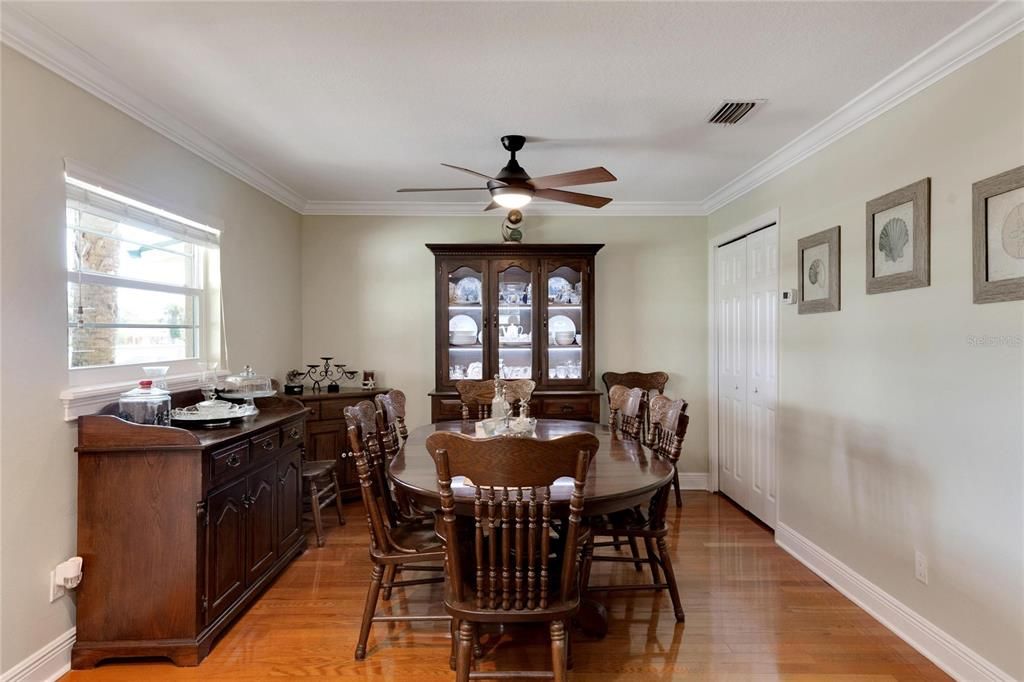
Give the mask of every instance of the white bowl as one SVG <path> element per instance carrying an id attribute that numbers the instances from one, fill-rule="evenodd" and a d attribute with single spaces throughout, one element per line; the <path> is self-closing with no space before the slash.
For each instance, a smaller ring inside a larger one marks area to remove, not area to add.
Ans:
<path id="1" fill-rule="evenodd" d="M 570 332 L 556 332 L 554 336 L 555 336 L 555 341 L 557 345 L 564 346 L 570 345 L 574 342 L 575 338 L 575 334 Z"/>

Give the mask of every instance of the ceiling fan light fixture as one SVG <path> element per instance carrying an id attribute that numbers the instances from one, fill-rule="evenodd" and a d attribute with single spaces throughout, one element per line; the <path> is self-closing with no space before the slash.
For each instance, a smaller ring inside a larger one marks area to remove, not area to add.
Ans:
<path id="1" fill-rule="evenodd" d="M 506 209 L 520 209 L 532 201 L 533 195 L 533 191 L 527 188 L 510 186 L 491 188 L 491 194 L 494 202 Z"/>

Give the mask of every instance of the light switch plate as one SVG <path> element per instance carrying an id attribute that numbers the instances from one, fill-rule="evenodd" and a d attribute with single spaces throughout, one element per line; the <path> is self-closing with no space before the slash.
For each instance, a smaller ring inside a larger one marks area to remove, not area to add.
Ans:
<path id="1" fill-rule="evenodd" d="M 51 571 L 49 575 L 49 582 L 50 586 L 49 597 L 50 604 L 65 595 L 66 590 L 63 586 L 57 583 L 55 571 Z"/>

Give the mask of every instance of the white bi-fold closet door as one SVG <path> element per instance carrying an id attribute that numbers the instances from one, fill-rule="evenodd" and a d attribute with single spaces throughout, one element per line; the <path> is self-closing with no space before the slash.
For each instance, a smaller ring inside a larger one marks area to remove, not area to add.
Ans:
<path id="1" fill-rule="evenodd" d="M 718 386 L 718 442 L 719 486 L 722 492 L 773 528 L 777 517 L 776 451 L 778 295 L 778 227 L 772 225 L 717 248 L 715 264 Z"/>

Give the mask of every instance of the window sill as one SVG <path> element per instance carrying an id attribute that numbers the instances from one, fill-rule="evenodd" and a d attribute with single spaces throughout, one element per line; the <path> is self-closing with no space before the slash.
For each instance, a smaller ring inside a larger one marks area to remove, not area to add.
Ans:
<path id="1" fill-rule="evenodd" d="M 72 387 L 62 391 L 59 396 L 64 406 L 64 421 L 73 421 L 83 415 L 94 414 L 107 405 L 118 400 L 120 394 L 138 386 L 138 380 L 131 381 Z M 179 391 L 191 388 L 197 388 L 201 372 L 193 372 L 164 377 L 170 391 Z M 229 371 L 222 370 L 217 372 L 218 377 L 229 376 Z"/>

